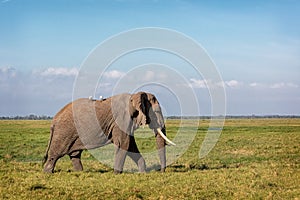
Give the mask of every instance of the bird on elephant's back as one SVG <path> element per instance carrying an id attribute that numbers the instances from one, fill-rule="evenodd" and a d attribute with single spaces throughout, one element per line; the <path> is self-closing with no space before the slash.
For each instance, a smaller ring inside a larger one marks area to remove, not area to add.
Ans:
<path id="1" fill-rule="evenodd" d="M 44 160 L 44 172 L 48 172 L 53 173 L 57 160 L 65 155 L 69 155 L 73 165 L 74 170 L 79 171 L 83 170 L 81 159 L 81 154 L 83 150 L 97 148 L 111 143 L 115 144 L 114 173 L 122 173 L 124 164 L 127 155 L 136 163 L 140 172 L 145 172 L 146 166 L 145 161 L 138 149 L 134 136 L 134 131 L 141 126 L 149 125 L 155 134 L 157 147 L 161 166 L 161 171 L 164 171 L 166 167 L 166 141 L 171 144 L 176 145 L 166 137 L 166 130 L 160 105 L 156 98 L 153 94 L 143 92 L 139 92 L 134 94 L 120 94 L 106 99 L 96 100 L 85 98 L 78 99 L 68 104 L 64 107 L 54 116 L 50 131 L 50 137 Z"/>

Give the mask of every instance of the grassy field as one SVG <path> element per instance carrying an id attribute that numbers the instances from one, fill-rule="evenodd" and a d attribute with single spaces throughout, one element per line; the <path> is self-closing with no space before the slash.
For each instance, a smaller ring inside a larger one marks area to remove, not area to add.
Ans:
<path id="1" fill-rule="evenodd" d="M 86 151 L 83 156 L 84 172 L 72 172 L 72 166 L 68 158 L 61 159 L 58 163 L 54 174 L 43 174 L 41 163 L 48 142 L 50 121 L 0 121 L 0 199 L 144 199 L 296 199 L 300 199 L 300 119 L 227 119 L 222 134 L 217 144 L 207 157 L 203 159 L 198 158 L 199 148 L 208 127 L 208 120 L 201 120 L 195 139 L 187 151 L 174 163 L 167 168 L 166 173 L 161 173 L 154 171 L 145 174 L 133 173 L 124 173 L 120 175 L 114 175 L 112 169 L 103 165 L 96 160 Z M 178 128 L 179 120 L 167 120 L 167 133 L 170 138 L 174 137 Z M 137 140 L 142 152 L 155 147 L 151 138 Z M 142 130 L 136 134 L 143 134 Z"/>

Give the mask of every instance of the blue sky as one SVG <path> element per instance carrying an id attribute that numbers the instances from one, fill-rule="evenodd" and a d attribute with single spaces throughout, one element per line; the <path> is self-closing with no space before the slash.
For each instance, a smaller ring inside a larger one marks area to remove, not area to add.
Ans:
<path id="1" fill-rule="evenodd" d="M 227 114 L 293 114 L 300 115 L 300 2 L 295 0 L 253 1 L 162 1 L 158 0 L 148 1 L 129 0 L 103 1 L 97 1 L 89 0 L 85 1 L 57 0 L 46 1 L 28 0 L 0 0 L 0 116 L 25 115 L 30 113 L 52 115 L 56 113 L 60 107 L 72 100 L 73 83 L 78 72 L 80 66 L 91 50 L 104 40 L 111 36 L 130 29 L 144 27 L 159 27 L 173 29 L 183 33 L 194 39 L 204 47 L 217 66 L 226 86 L 227 102 Z M 199 98 L 204 100 L 200 104 L 201 114 L 210 114 L 209 96 L 203 85 L 203 77 L 194 77 L 191 73 L 186 76 Z M 130 60 L 130 56 L 119 67 L 107 73 L 108 86 L 136 63 Z M 155 53 L 144 53 L 146 61 L 168 58 L 163 55 L 157 57 Z M 189 68 L 176 59 L 170 62 L 182 66 L 177 69 L 184 74 Z M 177 109 L 171 106 L 165 106 L 167 115 L 178 114 Z M 167 104 L 165 97 L 161 95 L 161 102 Z"/>

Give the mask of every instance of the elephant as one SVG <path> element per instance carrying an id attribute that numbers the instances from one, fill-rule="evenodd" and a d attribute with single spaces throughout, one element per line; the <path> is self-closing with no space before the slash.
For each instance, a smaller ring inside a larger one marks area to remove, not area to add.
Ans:
<path id="1" fill-rule="evenodd" d="M 160 164 L 160 171 L 164 173 L 166 166 L 166 146 L 167 142 L 174 145 L 176 145 L 166 137 L 166 129 L 162 112 L 159 102 L 153 94 L 144 92 L 140 92 L 133 94 L 126 93 L 113 96 L 109 98 L 97 100 L 89 98 L 80 98 L 68 104 L 59 111 L 53 118 L 50 130 L 50 137 L 44 158 L 43 164 L 44 168 L 43 171 L 47 173 L 53 173 L 57 160 L 66 155 L 70 156 L 74 171 L 83 171 L 81 159 L 81 154 L 83 150 L 94 149 L 109 144 L 113 143 L 115 147 L 114 160 L 114 174 L 122 173 L 125 160 L 127 155 L 135 162 L 138 168 L 139 172 L 145 172 L 146 168 L 146 164 L 137 146 L 134 135 L 134 131 L 141 126 L 147 125 L 152 129 L 156 139 L 156 143 Z"/>

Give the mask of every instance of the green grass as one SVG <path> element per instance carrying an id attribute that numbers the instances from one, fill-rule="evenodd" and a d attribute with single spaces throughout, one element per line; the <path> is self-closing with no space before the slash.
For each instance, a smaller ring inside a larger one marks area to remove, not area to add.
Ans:
<path id="1" fill-rule="evenodd" d="M 41 161 L 46 150 L 49 134 L 50 121 L 0 121 L 0 199 L 300 199 L 300 119 L 228 119 L 218 142 L 213 150 L 203 159 L 198 158 L 199 149 L 208 127 L 208 120 L 201 120 L 199 128 L 186 125 L 185 130 L 197 128 L 197 134 L 189 149 L 175 162 L 167 168 L 166 173 L 161 173 L 154 171 L 145 174 L 133 173 L 124 173 L 120 175 L 114 175 L 112 169 L 96 161 L 86 150 L 83 155 L 84 172 L 72 172 L 72 165 L 67 157 L 58 161 L 55 174 L 44 174 L 42 170 Z M 154 137 L 149 137 L 152 133 L 147 129 L 140 129 L 136 134 L 138 145 L 142 153 L 155 150 Z M 178 129 L 179 120 L 167 120 L 167 133 L 169 138 L 174 138 Z"/>

